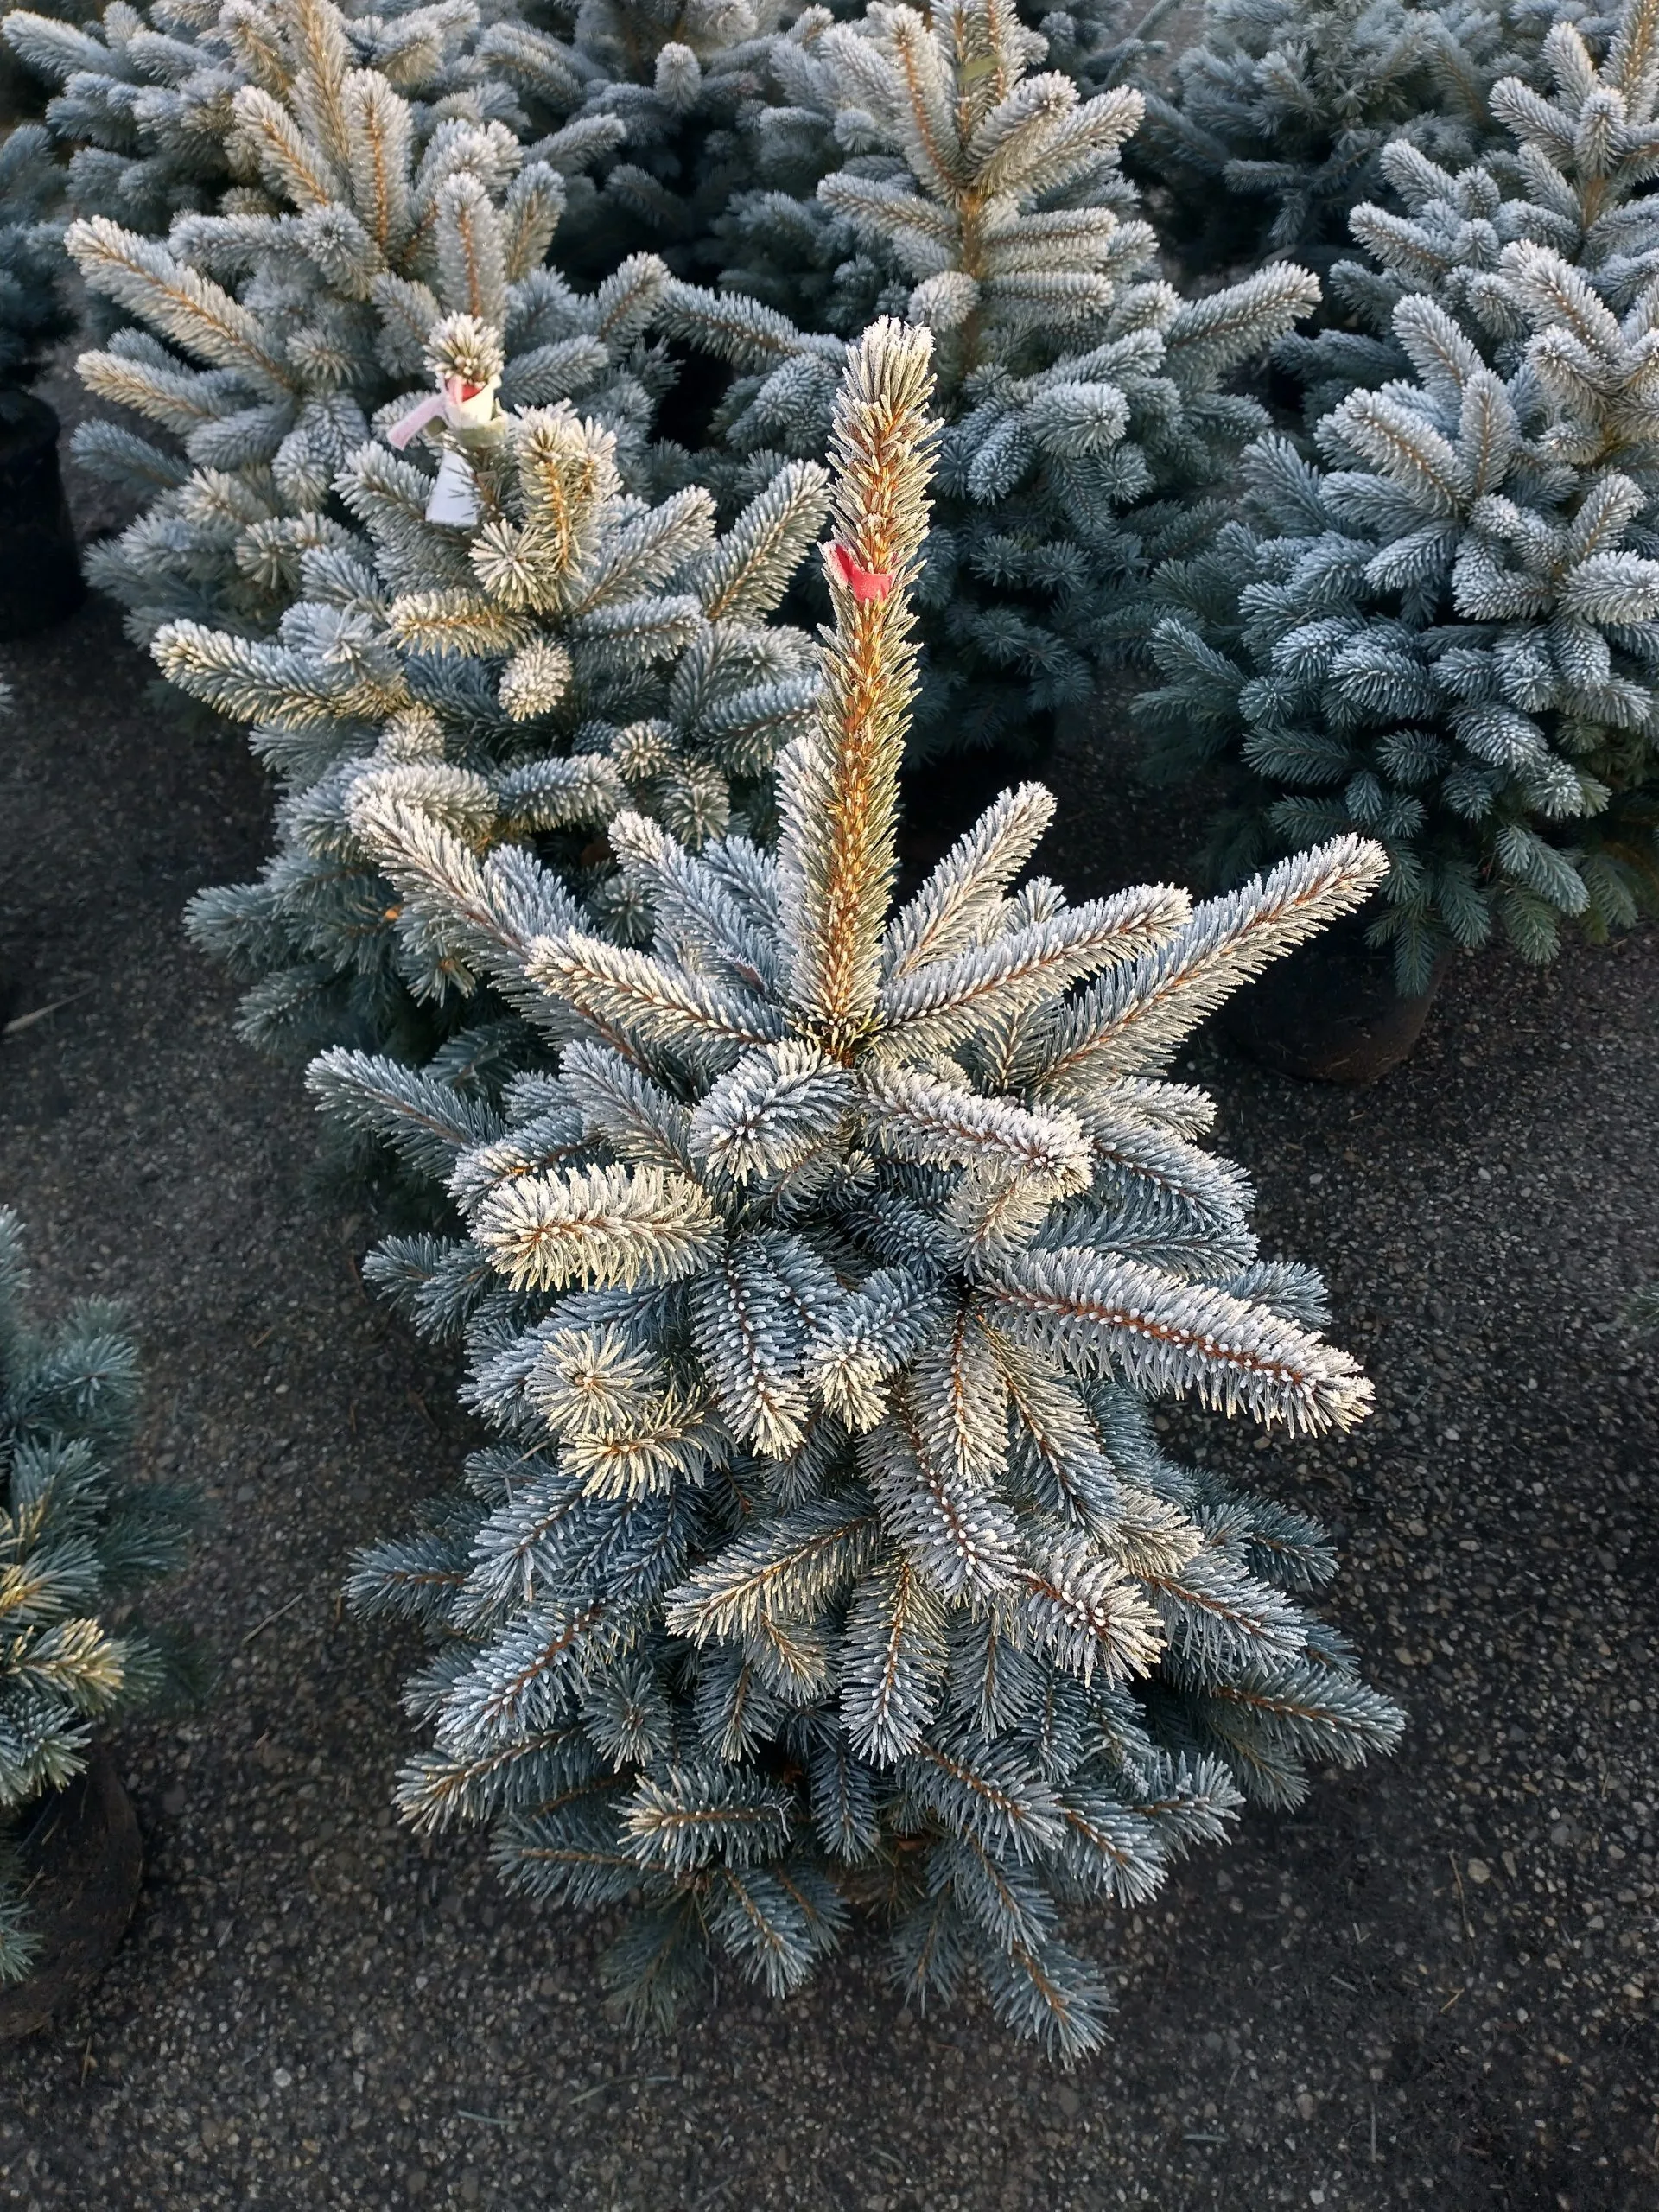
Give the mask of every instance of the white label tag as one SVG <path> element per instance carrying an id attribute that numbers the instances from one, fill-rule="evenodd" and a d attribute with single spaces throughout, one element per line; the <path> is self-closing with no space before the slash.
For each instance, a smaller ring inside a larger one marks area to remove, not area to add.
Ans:
<path id="1" fill-rule="evenodd" d="M 452 448 L 445 449 L 424 515 L 429 523 L 467 528 L 476 524 L 479 515 L 476 491 L 470 467 L 462 454 Z"/>

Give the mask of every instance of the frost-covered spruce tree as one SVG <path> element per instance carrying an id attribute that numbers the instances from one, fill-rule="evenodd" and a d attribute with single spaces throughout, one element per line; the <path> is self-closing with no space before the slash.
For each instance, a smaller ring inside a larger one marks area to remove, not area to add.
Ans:
<path id="1" fill-rule="evenodd" d="M 416 137 L 423 142 L 443 118 L 517 123 L 519 115 L 510 87 L 491 77 L 479 58 L 479 10 L 467 0 L 377 12 L 350 0 L 337 7 L 274 0 L 153 0 L 147 8 L 114 0 L 76 21 L 14 8 L 3 19 L 5 42 L 34 76 L 58 91 L 48 111 L 48 125 L 69 160 L 71 203 L 84 217 L 99 214 L 148 234 L 164 235 L 175 213 L 214 211 L 224 191 L 257 181 L 239 162 L 233 142 L 234 94 L 250 84 L 282 97 L 302 70 L 323 85 L 335 66 L 329 48 L 343 38 L 352 67 L 375 69 L 410 104 Z"/>
<path id="2" fill-rule="evenodd" d="M 213 35 L 224 0 L 156 0 L 147 9 L 118 0 L 106 10 L 94 4 L 41 10 L 11 6 L 0 17 L 7 63 L 42 90 L 54 146 L 69 170 L 68 194 L 77 213 L 103 213 L 145 230 L 163 231 L 175 212 L 209 207 L 231 181 L 224 149 L 230 93 L 249 76 L 231 60 L 229 46 Z"/>
<path id="3" fill-rule="evenodd" d="M 183 1494 L 124 1478 L 117 1470 L 130 1432 L 137 1391 L 137 1355 L 111 1306 L 87 1300 L 44 1332 L 31 1324 L 20 1222 L 12 1211 L 0 1208 L 0 1986 L 27 1975 L 35 1954 L 27 1893 L 15 1849 L 16 1832 L 43 1791 L 64 1786 L 83 1770 L 95 1730 L 196 1687 L 199 1669 L 185 1641 L 131 1618 L 132 1601 L 149 1583 L 181 1567 L 193 1513 Z"/>
<path id="4" fill-rule="evenodd" d="M 283 0 L 266 22 L 285 42 L 280 90 L 246 83 L 231 97 L 231 158 L 259 181 L 226 194 L 218 213 L 180 215 L 163 242 L 95 215 L 72 225 L 67 242 L 89 286 L 139 319 L 81 360 L 81 375 L 98 397 L 133 411 L 168 435 L 162 445 L 109 421 L 86 426 L 76 442 L 83 458 L 155 493 L 135 524 L 89 557 L 88 575 L 122 602 L 141 643 L 174 617 L 267 633 L 295 596 L 305 550 L 350 543 L 349 521 L 331 493 L 334 479 L 381 411 L 406 408 L 431 327 L 447 312 L 489 320 L 505 334 L 503 397 L 518 406 L 575 397 L 620 432 L 625 455 L 639 455 L 659 378 L 639 350 L 666 272 L 646 257 L 622 264 L 594 295 L 578 296 L 545 261 L 564 198 L 561 174 L 524 154 L 505 124 L 443 118 L 422 142 L 411 107 L 381 71 L 357 67 L 346 22 L 327 0 Z"/>
<path id="5" fill-rule="evenodd" d="M 1121 83 L 1153 81 L 1168 72 L 1169 41 L 1159 34 L 1179 28 L 1179 0 L 1154 0 L 1147 6 L 1131 4 L 1131 0 L 1076 0 L 1064 8 L 1051 7 L 1048 0 L 1020 0 L 1020 13 L 1044 39 L 1050 61 L 1092 92 Z"/>
<path id="6" fill-rule="evenodd" d="M 1563 113 L 1592 121 L 1598 109 L 1583 105 L 1594 81 L 1555 84 L 1566 46 L 1547 41 L 1535 74 L 1563 101 L 1548 126 L 1539 127 L 1544 108 L 1530 85 L 1510 78 L 1495 84 L 1490 98 L 1494 137 L 1480 163 L 1454 173 L 1430 160 L 1410 140 L 1395 139 L 1382 149 L 1376 166 L 1388 189 L 1386 204 L 1362 202 L 1349 224 L 1364 257 L 1338 261 L 1329 270 L 1326 292 L 1344 326 L 1281 340 L 1274 357 L 1301 385 L 1310 428 L 1358 385 L 1375 388 L 1413 372 L 1393 328 L 1394 311 L 1407 296 L 1425 296 L 1447 310 L 1495 368 L 1511 373 L 1522 356 L 1532 326 L 1494 283 L 1505 245 L 1530 242 L 1551 248 L 1581 269 L 1610 306 L 1621 312 L 1629 305 L 1643 260 L 1659 241 L 1652 228 L 1640 143 L 1625 143 L 1610 163 L 1561 137 Z M 1568 73 L 1582 67 L 1587 48 L 1573 44 Z"/>
<path id="7" fill-rule="evenodd" d="M 1232 369 L 1268 347 L 1318 296 L 1307 273 L 1281 264 L 1191 302 L 1154 275 L 1154 241 L 1118 170 L 1119 149 L 1141 114 L 1139 93 L 1118 90 L 1084 101 L 1064 75 L 1029 73 L 1035 41 L 1005 0 L 951 0 L 926 18 L 908 7 L 874 6 L 863 23 L 824 30 L 815 46 L 816 98 L 857 156 L 817 186 L 817 200 L 855 238 L 871 282 L 852 281 L 860 320 L 873 305 L 899 309 L 936 332 L 944 415 L 938 503 L 918 593 L 926 652 L 914 738 L 918 752 L 1042 736 L 1057 709 L 1090 699 L 1101 665 L 1123 655 L 1143 633 L 1144 581 L 1154 560 L 1204 532 L 1200 493 L 1218 483 L 1264 416 L 1255 404 L 1221 389 Z M 841 334 L 804 330 L 761 302 L 676 283 L 666 296 L 664 327 L 734 365 L 738 373 L 715 420 L 715 435 L 753 466 L 822 452 L 846 346 Z"/>
<path id="8" fill-rule="evenodd" d="M 25 124 L 15 127 L 0 144 L 0 422 L 4 420 L 8 394 L 29 387 L 41 373 L 48 349 L 73 329 L 73 320 L 65 295 L 61 174 L 53 158 L 48 134 L 42 125 Z"/>
<path id="9" fill-rule="evenodd" d="M 1568 17 L 1594 35 L 1609 19 L 1570 0 L 1510 0 L 1498 7 L 1444 0 L 1206 0 L 1202 36 L 1177 60 L 1169 93 L 1149 92 L 1147 125 L 1135 149 L 1139 168 L 1163 188 L 1170 238 L 1190 265 L 1232 265 L 1274 252 L 1292 252 L 1322 274 L 1345 246 L 1350 211 L 1379 189 L 1378 160 L 1385 145 L 1402 130 L 1433 161 L 1462 165 L 1502 138 L 1489 103 L 1492 86 L 1510 73 L 1532 78 L 1550 25 Z"/>
<path id="10" fill-rule="evenodd" d="M 359 1607 L 424 1622 L 436 1648 L 409 1696 L 435 1740 L 404 1774 L 400 1802 L 416 1827 L 491 1821 L 505 1875 L 549 1901 L 636 1908 L 605 1972 L 635 2016 L 664 2017 L 697 1981 L 709 1949 L 777 1994 L 800 1986 L 858 1908 L 887 1923 L 901 1985 L 938 2000 L 974 1975 L 1005 2020 L 1069 2056 L 1099 2039 L 1105 1993 L 1060 1928 L 1070 1904 L 1145 1899 L 1182 1849 L 1221 1834 L 1242 1798 L 1296 1802 L 1308 1758 L 1350 1763 L 1394 1742 L 1401 1716 L 1358 1681 L 1348 1647 L 1305 1605 L 1333 1563 L 1312 1523 L 1162 1455 L 1147 1401 L 1179 1395 L 1295 1432 L 1347 1427 L 1366 1412 L 1370 1386 L 1317 1332 L 1321 1294 L 1307 1270 L 1259 1257 L 1241 1173 L 1199 1147 L 1211 1102 L 1162 1074 L 1176 1046 L 1228 992 L 1366 893 L 1382 868 L 1373 848 L 1346 839 L 1196 913 L 1179 891 L 1148 887 L 1075 908 L 1041 878 L 1014 887 L 1053 810 L 1039 785 L 1008 792 L 893 912 L 899 768 L 917 675 L 912 598 L 926 525 L 931 334 L 882 321 L 850 353 L 836 414 L 835 525 L 821 710 L 781 765 L 782 837 L 775 857 L 734 836 L 690 854 L 655 823 L 622 816 L 609 837 L 655 920 L 650 953 L 599 938 L 529 852 L 506 845 L 480 860 L 441 817 L 385 789 L 364 793 L 357 817 L 400 893 L 403 931 L 486 967 L 545 1040 L 496 1114 L 397 1063 L 335 1051 L 312 1077 L 333 1111 L 388 1135 L 446 1182 L 468 1235 L 388 1244 L 368 1264 L 435 1334 L 467 1326 L 470 1401 L 501 1433 L 422 1530 L 362 1557 L 352 1586 Z"/>
<path id="11" fill-rule="evenodd" d="M 450 1046 L 456 1067 L 512 1069 L 531 1044 L 476 963 L 448 938 L 395 932 L 399 899 L 353 824 L 364 792 L 395 793 L 428 810 L 477 855 L 503 842 L 527 842 L 591 907 L 588 924 L 628 938 L 640 920 L 602 842 L 605 824 L 625 808 L 649 814 L 692 851 L 734 830 L 770 834 L 773 762 L 810 707 L 817 681 L 806 635 L 769 621 L 823 520 L 826 478 L 814 464 L 788 465 L 717 536 L 710 494 L 691 487 L 652 506 L 621 492 L 613 434 L 563 405 L 512 415 L 474 462 L 480 516 L 468 534 L 427 522 L 430 463 L 367 443 L 346 464 L 339 495 L 361 531 L 353 545 L 305 553 L 300 595 L 274 641 L 251 640 L 188 621 L 166 625 L 154 645 L 162 671 L 188 693 L 251 727 L 253 747 L 278 776 L 277 850 L 256 882 L 203 892 L 189 910 L 192 934 L 253 984 L 243 1007 L 243 1033 L 267 1048 L 365 1039 L 416 1053 L 459 1024 L 472 1041 Z M 501 365 L 496 334 L 467 316 L 438 326 L 429 359 L 433 374 L 485 385 Z"/>
<path id="12" fill-rule="evenodd" d="M 1141 155 L 1170 194 L 1172 230 L 1179 249 L 1199 265 L 1284 251 L 1313 258 L 1344 245 L 1350 210 L 1375 187 L 1375 162 L 1385 142 L 1409 125 L 1440 158 L 1464 162 L 1477 153 L 1501 29 L 1496 14 L 1473 7 L 1416 7 L 1397 0 L 1207 0 L 1201 37 L 1177 60 L 1169 95 L 1152 94 Z"/>
<path id="13" fill-rule="evenodd" d="M 531 116 L 561 117 L 563 136 L 594 147 L 593 177 L 573 194 L 566 249 L 572 271 L 597 280 L 629 251 L 654 250 L 683 276 L 709 273 L 721 257 L 714 235 L 732 197 L 758 181 L 754 121 L 763 105 L 777 104 L 773 50 L 810 44 L 831 18 L 826 8 L 799 9 L 798 0 L 579 0 L 553 13 L 571 17 L 568 37 L 556 36 L 536 23 L 534 10 L 519 10 L 491 27 L 480 47 L 482 60 L 520 94 Z"/>
<path id="14" fill-rule="evenodd" d="M 1503 245 L 1543 232 L 1546 242 L 1560 243 L 1560 211 L 1535 205 L 1519 191 L 1506 192 L 1494 163 L 1452 172 L 1432 162 L 1406 139 L 1385 146 L 1377 163 L 1391 204 L 1362 203 L 1350 218 L 1352 234 L 1365 250 L 1365 258 L 1338 260 L 1327 273 L 1325 292 L 1340 321 L 1312 334 L 1289 334 L 1275 348 L 1275 363 L 1301 386 L 1302 410 L 1310 430 L 1357 388 L 1375 389 L 1412 374 L 1412 360 L 1395 332 L 1395 311 L 1408 296 L 1426 299 L 1444 308 L 1493 365 L 1512 372 L 1524 348 L 1526 329 L 1503 310 L 1493 319 L 1497 296 L 1490 285 Z"/>
<path id="15" fill-rule="evenodd" d="M 1393 337 L 1413 375 L 1351 394 L 1319 424 L 1322 470 L 1272 439 L 1246 454 L 1247 515 L 1203 556 L 1169 566 L 1161 581 L 1171 609 L 1154 643 L 1166 683 L 1143 700 L 1160 766 L 1177 778 L 1219 763 L 1232 787 L 1216 852 L 1223 878 L 1244 874 L 1269 853 L 1355 829 L 1383 842 L 1392 866 L 1373 940 L 1392 944 L 1402 988 L 1422 988 L 1440 954 L 1503 934 L 1529 960 L 1551 957 L 1569 918 L 1596 938 L 1631 918 L 1658 882 L 1656 681 L 1659 675 L 1659 410 L 1650 392 L 1651 329 L 1659 319 L 1659 207 L 1647 190 L 1659 157 L 1659 3 L 1632 0 L 1601 68 L 1569 24 L 1549 34 L 1554 101 L 1509 79 L 1492 99 L 1517 138 L 1531 195 L 1508 226 L 1471 214 L 1475 264 L 1430 265 L 1451 305 L 1411 292 L 1392 308 Z"/>
<path id="16" fill-rule="evenodd" d="M 14 63 L 48 91 L 47 121 L 58 156 L 66 162 L 68 202 L 79 214 L 101 213 L 147 232 L 163 233 L 175 213 L 211 208 L 233 181 L 226 154 L 231 98 L 239 84 L 255 80 L 239 42 L 217 35 L 224 0 L 158 0 L 147 9 L 115 0 L 111 6 L 60 15 L 12 7 L 0 20 L 0 34 Z M 247 5 L 233 21 L 257 17 Z"/>

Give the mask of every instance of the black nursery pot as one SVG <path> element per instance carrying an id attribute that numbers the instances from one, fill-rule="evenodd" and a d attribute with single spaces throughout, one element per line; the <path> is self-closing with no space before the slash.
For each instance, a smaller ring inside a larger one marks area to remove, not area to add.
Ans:
<path id="1" fill-rule="evenodd" d="M 1223 1030 L 1237 1049 L 1274 1071 L 1294 1077 L 1360 1087 L 1374 1084 L 1406 1059 L 1417 1044 L 1447 965 L 1446 956 L 1438 963 L 1427 990 L 1411 997 L 1401 996 L 1395 983 L 1392 951 L 1366 944 L 1364 912 L 1344 917 L 1282 960 L 1226 1003 L 1219 1017 Z"/>
<path id="2" fill-rule="evenodd" d="M 57 416 L 48 404 L 30 394 L 0 391 L 0 639 L 21 639 L 63 619 L 79 606 L 86 592 L 59 468 Z"/>
<path id="3" fill-rule="evenodd" d="M 0 2042 L 30 2035 L 67 2011 L 100 1977 L 121 1941 L 137 1897 L 142 1871 L 142 1847 L 134 1809 L 107 1751 L 95 1748 L 85 1771 L 63 1789 L 45 1796 L 18 1841 L 24 1864 L 27 1900 L 41 1943 L 36 1968 L 22 1982 L 0 1989 Z"/>

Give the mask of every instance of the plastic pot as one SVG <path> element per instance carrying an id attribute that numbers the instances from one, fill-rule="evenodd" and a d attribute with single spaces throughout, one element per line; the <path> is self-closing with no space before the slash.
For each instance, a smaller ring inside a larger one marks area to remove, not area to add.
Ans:
<path id="1" fill-rule="evenodd" d="M 85 1771 L 65 1788 L 44 1797 L 19 1839 L 35 1929 L 41 1940 L 37 1967 L 22 1982 L 0 1989 L 0 2041 L 34 2033 L 71 2008 L 101 1976 L 122 1939 L 137 1900 L 142 1872 L 142 1847 L 134 1809 L 107 1751 L 95 1747 Z"/>
<path id="2" fill-rule="evenodd" d="M 1375 1083 L 1407 1059 L 1419 1040 L 1450 957 L 1441 957 L 1427 989 L 1410 997 L 1401 996 L 1395 983 L 1392 951 L 1364 942 L 1368 918 L 1363 913 L 1344 917 L 1270 968 L 1256 982 L 1233 996 L 1219 1013 L 1220 1026 L 1233 1045 L 1262 1065 L 1289 1077 L 1361 1087 Z"/>
<path id="3" fill-rule="evenodd" d="M 58 465 L 58 418 L 50 406 L 32 394 L 0 391 L 0 639 L 23 638 L 66 618 L 79 605 L 86 591 Z"/>

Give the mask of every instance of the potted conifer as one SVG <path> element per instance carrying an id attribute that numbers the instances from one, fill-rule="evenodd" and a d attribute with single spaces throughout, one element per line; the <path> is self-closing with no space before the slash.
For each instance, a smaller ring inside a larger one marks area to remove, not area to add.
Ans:
<path id="1" fill-rule="evenodd" d="M 188 1642 L 133 1620 L 130 1604 L 141 1586 L 182 1565 L 192 1510 L 184 1494 L 118 1477 L 113 1461 L 130 1433 L 137 1395 L 137 1355 L 110 1306 L 89 1300 L 71 1312 L 54 1332 L 36 1333 L 24 1314 L 28 1283 L 16 1215 L 0 1209 L 0 2041 L 29 2033 L 59 2014 L 97 1978 L 118 1943 L 137 1894 L 143 1854 L 134 1812 L 100 1735 L 114 1719 L 187 1694 L 197 1681 L 196 1657 Z"/>
<path id="2" fill-rule="evenodd" d="M 1258 995 L 1248 1014 L 1252 1048 L 1298 1072 L 1369 1080 L 1409 1047 L 1448 957 L 1502 938 L 1532 963 L 1552 958 L 1567 926 L 1602 940 L 1659 893 L 1653 677 L 1659 664 L 1659 515 L 1649 455 L 1659 428 L 1649 363 L 1659 296 L 1659 205 L 1648 192 L 1659 67 L 1642 0 L 1631 0 L 1600 62 L 1571 24 L 1556 24 L 1543 46 L 1555 91 L 1548 100 L 1513 77 L 1495 86 L 1490 105 L 1516 142 L 1513 160 L 1451 174 L 1402 139 L 1382 156 L 1397 206 L 1361 207 L 1352 226 L 1369 253 L 1333 270 L 1331 284 L 1363 327 L 1287 343 L 1284 354 L 1313 395 L 1317 461 L 1279 435 L 1260 439 L 1244 455 L 1244 513 L 1201 553 L 1160 572 L 1165 611 L 1153 643 L 1166 683 L 1141 701 L 1161 768 L 1179 779 L 1214 772 L 1227 787 L 1212 857 L 1222 880 L 1243 878 L 1274 855 L 1349 831 L 1375 837 L 1389 853 L 1389 874 L 1347 967 L 1348 986 L 1381 1003 L 1362 1058 L 1320 1013 L 1353 1021 L 1355 1006 L 1316 977 L 1279 1006 Z M 1386 1020 L 1387 964 L 1405 1005 Z"/>
<path id="3" fill-rule="evenodd" d="M 942 2002 L 975 1977 L 1006 2023 L 1071 2057 L 1102 2037 L 1101 1979 L 1060 1925 L 1066 1906 L 1145 1899 L 1184 1850 L 1220 1838 L 1243 1801 L 1297 1802 L 1308 1759 L 1348 1764 L 1393 1744 L 1401 1715 L 1360 1680 L 1349 1647 L 1304 1601 L 1335 1564 L 1313 1523 L 1164 1455 L 1147 1401 L 1180 1395 L 1296 1432 L 1347 1427 L 1366 1413 L 1370 1385 L 1323 1337 L 1318 1280 L 1258 1255 L 1243 1177 L 1199 1144 L 1211 1103 L 1164 1075 L 1179 1042 L 1237 985 L 1363 898 L 1385 865 L 1375 846 L 1347 837 L 1198 911 L 1167 885 L 1071 906 L 1052 880 L 1020 878 L 1054 808 L 1038 785 L 1004 793 L 904 906 L 894 907 L 899 772 L 918 681 L 915 608 L 932 447 L 931 334 L 884 320 L 847 352 L 833 426 L 834 537 L 823 550 L 833 611 L 814 711 L 780 760 L 776 852 L 733 833 L 693 851 L 639 810 L 612 818 L 608 843 L 652 925 L 648 952 L 601 935 L 526 841 L 477 849 L 435 789 L 361 784 L 353 821 L 396 888 L 402 940 L 486 973 L 526 1025 L 510 1078 L 462 1095 L 447 1055 L 427 1068 L 336 1048 L 312 1074 L 331 1110 L 385 1135 L 447 1187 L 463 1233 L 392 1240 L 368 1269 L 433 1334 L 466 1337 L 471 1403 L 499 1433 L 428 1526 L 361 1559 L 353 1588 L 365 1610 L 421 1620 L 438 1647 L 418 1696 L 435 1738 L 404 1770 L 399 1800 L 415 1827 L 491 1822 L 507 1876 L 548 1902 L 634 1910 L 605 1973 L 625 2012 L 662 2019 L 702 1980 L 709 1953 L 779 1997 L 803 1984 L 858 1910 L 886 1922 L 905 1989 Z"/>
<path id="4" fill-rule="evenodd" d="M 814 463 L 784 464 L 718 531 L 712 498 L 691 486 L 650 505 L 626 493 L 614 433 L 565 405 L 508 410 L 474 474 L 479 531 L 472 541 L 427 518 L 441 479 L 425 444 L 364 443 L 350 458 L 336 486 L 356 536 L 302 563 L 302 594 L 276 643 L 185 620 L 163 626 L 153 650 L 168 679 L 216 710 L 246 722 L 281 784 L 277 850 L 256 882 L 202 891 L 188 910 L 195 940 L 250 979 L 243 1033 L 273 1050 L 366 1039 L 410 1059 L 448 1035 L 459 1070 L 500 1061 L 506 1005 L 454 945 L 412 961 L 395 930 L 398 899 L 352 820 L 362 789 L 388 787 L 461 824 L 476 850 L 524 839 L 621 941 L 635 941 L 644 926 L 603 842 L 606 823 L 624 810 L 648 812 L 692 851 L 737 828 L 764 841 L 772 833 L 774 762 L 811 708 L 817 681 L 811 639 L 772 618 L 823 522 L 827 479 Z M 454 315 L 434 326 L 426 354 L 433 382 L 486 384 L 501 372 L 499 334 L 472 316 Z M 480 543 L 511 545 L 512 560 L 468 560 Z"/>

